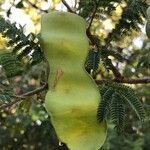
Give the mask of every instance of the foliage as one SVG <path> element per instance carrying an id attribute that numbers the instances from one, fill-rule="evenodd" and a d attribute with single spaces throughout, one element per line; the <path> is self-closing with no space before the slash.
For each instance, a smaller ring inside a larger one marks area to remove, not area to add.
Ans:
<path id="1" fill-rule="evenodd" d="M 6 91 L 1 91 L 0 94 L 0 103 L 4 104 L 2 103 L 8 103 L 12 100 L 12 96 L 13 96 L 11 92 L 9 91 L 8 91 L 4 90 Z"/>
<path id="2" fill-rule="evenodd" d="M 149 69 L 150 63 L 149 59 L 150 57 L 150 52 L 149 47 L 145 48 L 147 47 L 143 47 L 142 53 L 140 54 L 142 54 L 139 59 L 139 61 L 137 65 L 137 68 L 144 68 Z"/>
<path id="3" fill-rule="evenodd" d="M 23 66 L 21 62 L 19 60 L 15 54 L 11 53 L 3 53 L 5 54 L 1 54 L 0 57 L 0 64 L 3 68 L 5 72 L 7 77 L 9 78 L 10 77 L 17 76 L 15 75 L 19 74 L 23 72 Z"/>
<path id="4" fill-rule="evenodd" d="M 93 50 L 95 49 L 91 49 L 88 54 L 86 59 L 85 66 L 85 67 L 88 73 L 89 71 L 89 73 L 93 72 L 93 75 L 94 73 L 98 68 L 98 67 L 100 60 L 99 56 L 99 52 L 95 51 Z"/>
<path id="5" fill-rule="evenodd" d="M 115 127 L 119 130 L 117 131 L 122 131 L 124 128 L 124 123 L 126 122 L 125 117 L 125 103 L 128 103 L 129 105 L 135 112 L 139 118 L 139 119 L 143 120 L 145 115 L 145 113 L 143 107 L 141 103 L 137 98 L 137 97 L 134 92 L 130 87 L 119 84 L 113 83 L 109 83 L 111 84 L 103 85 L 105 86 L 101 87 L 100 92 L 102 97 L 102 101 L 99 106 L 97 114 L 98 119 L 100 122 L 105 120 L 106 119 L 107 119 L 108 114 L 111 114 L 111 118 L 115 125 Z"/>
<path id="6" fill-rule="evenodd" d="M 108 1 L 102 0 L 95 0 L 97 1 L 90 0 L 84 1 L 86 0 L 81 0 L 79 3 L 79 7 L 78 9 L 80 10 L 79 14 L 85 18 L 88 18 L 91 14 L 95 8 L 96 5 L 100 6 L 99 7 L 98 13 L 100 13 L 102 11 L 103 11 L 110 14 L 110 11 L 111 13 L 114 9 L 115 11 L 115 7 L 114 4 L 117 3 L 118 3 L 122 0 L 112 0 L 114 1 L 106 0 Z M 98 16 L 100 14 L 97 14 L 97 15 Z"/>
<path id="7" fill-rule="evenodd" d="M 135 117 L 132 112 L 128 109 L 127 108 L 128 112 L 126 112 L 126 126 L 125 128 L 126 134 L 122 134 L 118 135 L 113 128 L 113 126 L 110 122 L 108 131 L 109 135 L 105 143 L 101 149 L 102 150 L 119 150 L 121 149 L 126 150 L 130 149 L 141 150 L 148 150 L 149 148 L 148 139 L 149 141 L 149 126 L 150 124 L 149 119 L 145 119 L 147 120 L 142 124 L 144 125 L 139 124 L 138 120 L 135 119 Z M 148 110 L 150 107 L 149 98 L 145 98 L 148 100 L 144 103 L 144 107 L 147 115 L 149 116 L 149 110 Z M 137 91 L 139 92 L 142 90 L 140 89 Z M 132 123 L 132 127 L 131 125 Z"/>
<path id="8" fill-rule="evenodd" d="M 8 77 L 12 77 L 17 74 L 21 71 L 21 63 L 27 65 L 32 65 L 40 62 L 43 58 L 43 54 L 41 50 L 39 45 L 38 40 L 34 34 L 32 34 L 32 33 L 26 36 L 23 32 L 23 27 L 20 26 L 20 29 L 17 28 L 15 24 L 16 23 L 12 24 L 8 21 L 6 21 L 1 15 L 0 20 L 0 31 L 3 36 L 3 37 L 8 38 L 8 47 L 13 47 L 12 51 L 9 55 L 8 53 L 2 54 L 1 59 L 1 64 L 4 68 Z M 11 68 L 15 72 L 11 74 L 7 68 Z M 9 62 L 15 65 L 13 66 L 19 69 L 14 69 L 11 64 L 11 66 L 10 66 Z M 7 60 L 9 63 L 6 63 L 6 58 L 7 56 Z M 22 70 L 24 69 L 23 67 Z M 15 58 L 16 57 L 18 58 Z"/>
<path id="9" fill-rule="evenodd" d="M 54 138 L 55 133 L 48 131 L 53 129 L 52 125 L 50 123 L 49 118 L 45 117 L 47 116 L 45 111 L 41 109 L 39 111 L 39 109 L 35 111 L 37 111 L 43 115 L 40 116 L 43 116 L 35 120 L 35 116 L 31 114 L 30 117 L 27 112 L 21 110 L 15 114 L 11 113 L 7 114 L 9 113 L 7 111 L 1 112 L 1 116 L 0 117 L 2 122 L 1 125 L 0 132 L 2 136 L 1 135 L 0 142 L 0 147 L 2 148 L 4 147 L 8 149 L 25 149 L 23 148 L 30 149 L 36 148 L 41 149 L 54 149 L 54 144 L 56 145 L 58 141 L 56 138 L 55 136 Z M 15 111 L 14 109 L 12 112 Z M 7 140 L 4 139 L 8 138 L 7 139 Z"/>
<path id="10" fill-rule="evenodd" d="M 126 1 L 127 3 L 127 5 L 123 10 L 121 17 L 116 25 L 115 29 L 113 29 L 113 31 L 109 34 L 107 39 L 115 40 L 119 40 L 122 36 L 130 33 L 131 29 L 139 30 L 140 29 L 138 25 L 138 24 L 142 24 L 143 22 L 143 21 L 142 17 L 146 17 L 145 14 L 146 8 L 147 10 L 147 5 L 145 1 L 146 0 L 130 0 Z"/>

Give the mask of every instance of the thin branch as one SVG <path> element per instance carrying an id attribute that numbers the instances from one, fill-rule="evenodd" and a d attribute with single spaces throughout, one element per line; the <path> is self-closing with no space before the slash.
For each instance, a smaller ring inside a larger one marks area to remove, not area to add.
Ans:
<path id="1" fill-rule="evenodd" d="M 65 5 L 69 12 L 73 13 L 77 13 L 76 12 L 72 10 L 72 9 L 65 0 L 62 0 L 62 3 Z"/>
<path id="2" fill-rule="evenodd" d="M 9 108 L 10 107 L 14 105 L 14 104 L 18 104 L 17 103 L 22 101 L 24 99 L 17 99 L 14 101 L 10 102 L 6 104 L 0 105 L 0 110 L 3 109 Z"/>
<path id="3" fill-rule="evenodd" d="M 48 10 L 44 10 L 38 7 L 33 3 L 29 0 L 26 1 L 34 8 L 41 11 L 42 12 L 48 13 Z"/>
<path id="4" fill-rule="evenodd" d="M 103 84 L 103 83 L 112 81 L 113 82 L 123 83 L 132 84 L 146 84 L 150 83 L 150 77 L 144 77 L 142 78 L 132 79 L 128 78 L 116 79 L 110 79 L 96 80 L 95 82 L 98 84 Z"/>
<path id="5" fill-rule="evenodd" d="M 45 83 L 44 85 L 34 90 L 21 95 L 21 96 L 25 97 L 32 96 L 41 92 L 48 89 L 48 83 Z"/>
<path id="6" fill-rule="evenodd" d="M 74 8 L 76 8 L 78 2 L 76 1 L 78 0 L 75 0 Z"/>
<path id="7" fill-rule="evenodd" d="M 34 90 L 21 95 L 15 95 L 12 97 L 16 99 L 16 100 L 6 104 L 1 105 L 0 108 L 1 109 L 5 109 L 14 105 L 14 104 L 18 104 L 17 103 L 22 101 L 26 99 L 27 97 L 32 96 L 41 92 L 47 89 L 48 89 L 48 85 L 46 82 L 44 85 Z"/>
<path id="8" fill-rule="evenodd" d="M 92 35 L 90 31 L 90 26 L 91 26 L 90 24 L 86 31 L 86 33 L 88 37 L 90 40 L 91 44 L 97 48 L 97 50 L 102 50 L 107 49 L 108 45 L 109 46 L 108 42 L 105 46 L 100 47 L 99 43 L 95 40 L 94 36 Z M 116 67 L 113 65 L 111 60 L 107 57 L 108 58 L 105 58 L 108 63 L 109 61 L 109 65 L 111 66 L 109 66 L 113 73 L 116 79 L 117 78 L 122 79 L 123 77 Z M 94 16 L 96 12 L 94 10 L 93 16 Z M 92 20 L 91 23 L 92 25 Z M 99 5 L 99 2 L 98 3 Z"/>
<path id="9" fill-rule="evenodd" d="M 111 60 L 112 59 L 106 58 L 106 61 L 109 62 L 109 66 L 113 73 L 116 79 L 121 80 L 124 78 L 118 70 L 113 64 Z"/>
<path id="10" fill-rule="evenodd" d="M 95 1 L 95 8 L 93 13 L 91 17 L 91 19 L 89 25 L 87 29 L 87 32 L 91 32 L 90 31 L 91 26 L 96 14 L 100 1 L 100 0 L 96 3 Z"/>
<path id="11" fill-rule="evenodd" d="M 86 33 L 92 44 L 93 45 L 98 49 L 96 50 L 103 50 L 107 49 L 108 45 L 108 43 L 106 46 L 102 47 L 99 46 L 99 42 L 98 44 L 97 42 L 94 38 L 94 37 L 90 32 L 88 29 Z M 108 63 L 109 61 L 109 66 L 113 73 L 115 77 L 115 78 L 119 78 L 120 79 L 124 78 L 115 66 L 113 65 L 111 60 L 107 57 L 105 58 Z"/>

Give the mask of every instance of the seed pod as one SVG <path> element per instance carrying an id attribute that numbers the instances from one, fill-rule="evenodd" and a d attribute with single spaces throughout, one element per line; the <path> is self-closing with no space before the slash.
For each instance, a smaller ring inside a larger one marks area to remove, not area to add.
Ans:
<path id="1" fill-rule="evenodd" d="M 58 136 L 62 142 L 66 143 L 70 150 L 97 150 L 101 147 L 105 140 L 106 136 L 106 125 L 104 122 L 99 124 L 96 117 L 98 105 L 101 99 L 98 88 L 91 77 L 85 71 L 84 66 L 85 58 L 87 54 L 89 46 L 89 42 L 86 33 L 86 24 L 83 18 L 71 13 L 65 12 L 59 12 L 55 11 L 42 16 L 41 35 L 41 46 L 49 63 L 50 67 L 49 84 L 49 90 L 46 96 L 45 105 L 48 112 L 51 116 L 52 122 Z"/>
<path id="2" fill-rule="evenodd" d="M 147 20 L 150 21 L 150 6 L 149 6 L 146 12 L 147 14 Z"/>
<path id="3" fill-rule="evenodd" d="M 146 25 L 146 33 L 149 39 L 150 39 L 150 21 L 148 21 Z"/>

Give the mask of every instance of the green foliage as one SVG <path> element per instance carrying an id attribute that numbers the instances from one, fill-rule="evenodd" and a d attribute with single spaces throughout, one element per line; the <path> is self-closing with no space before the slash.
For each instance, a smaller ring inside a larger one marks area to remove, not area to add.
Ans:
<path id="1" fill-rule="evenodd" d="M 23 1 L 21 1 L 16 4 L 16 8 L 23 8 L 24 6 Z"/>
<path id="2" fill-rule="evenodd" d="M 1 64 L 8 78 L 13 77 L 21 73 L 27 68 L 24 67 L 28 67 L 36 64 L 40 62 L 44 59 L 43 53 L 39 45 L 39 42 L 36 36 L 32 33 L 26 36 L 23 32 L 23 27 L 20 26 L 20 29 L 17 28 L 15 23 L 13 24 L 12 24 L 8 21 L 6 21 L 1 15 L 0 18 L 0 32 L 2 35 L 4 37 L 8 39 L 8 47 L 11 47 L 13 52 L 0 54 L 0 66 Z"/>
<path id="3" fill-rule="evenodd" d="M 148 6 L 145 0 L 125 0 L 126 5 L 123 9 L 123 12 L 120 18 L 116 24 L 115 28 L 110 32 L 105 40 L 106 43 L 108 43 L 111 41 L 115 41 L 120 40 L 120 38 L 126 35 L 128 35 L 130 34 L 132 29 L 139 31 L 139 24 L 143 24 L 143 18 L 147 17 L 146 16 L 146 10 Z M 119 4 L 123 1 L 119 0 L 99 0 L 95 1 L 91 0 L 81 0 L 79 3 L 79 8 L 78 6 L 79 11 L 79 15 L 80 15 L 89 20 L 89 16 L 91 17 L 93 13 L 98 5 L 96 13 L 97 12 L 94 18 L 98 19 L 101 18 L 105 18 L 103 14 L 111 16 L 113 11 L 117 8 L 116 7 L 115 5 Z"/>
<path id="4" fill-rule="evenodd" d="M 106 49 L 102 49 L 98 51 L 96 50 L 98 49 L 94 48 L 90 50 L 89 51 L 86 59 L 85 66 L 85 67 L 88 73 L 89 73 L 93 76 L 94 76 L 99 67 L 100 61 L 104 62 L 103 63 L 103 64 L 107 70 L 111 69 L 111 66 L 112 64 L 110 59 L 105 59 L 109 56 L 112 56 L 119 61 L 122 62 L 126 59 L 124 58 L 123 57 L 119 52 L 112 50 Z"/>
<path id="5" fill-rule="evenodd" d="M 93 75 L 96 71 L 97 71 L 100 60 L 99 52 L 98 52 L 93 49 L 91 49 L 88 54 L 86 59 L 85 66 L 86 70 L 90 73 L 92 72 Z"/>
<path id="6" fill-rule="evenodd" d="M 112 96 L 112 100 L 110 108 L 111 118 L 114 123 L 115 124 L 118 131 L 119 131 L 123 130 L 124 124 L 125 108 L 122 98 L 119 93 L 115 92 L 114 92 Z"/>
<path id="7" fill-rule="evenodd" d="M 97 117 L 100 122 L 104 120 L 104 119 L 108 119 L 106 118 L 110 109 L 110 105 L 112 97 L 112 95 L 114 92 L 114 91 L 111 87 L 109 88 L 105 86 L 106 87 L 103 87 L 100 91 L 101 96 L 102 94 L 102 99 L 100 104 L 99 105 L 98 110 Z"/>
<path id="8" fill-rule="evenodd" d="M 143 123 L 141 127 L 141 125 L 137 119 L 135 117 L 131 109 L 128 109 L 126 112 L 126 118 L 125 135 L 121 134 L 118 135 L 113 128 L 113 124 L 109 123 L 108 128 L 108 132 L 109 136 L 108 136 L 106 141 L 101 150 L 139 150 L 148 150 L 150 145 L 149 141 L 150 139 L 150 131 L 149 133 L 150 125 L 150 120 L 148 119 L 150 115 L 149 112 L 150 108 L 150 104 L 149 97 L 147 98 L 144 96 L 146 99 L 143 106 L 144 106 L 147 116 L 145 119 L 146 119 Z M 138 91 L 139 92 L 143 90 L 141 87 Z M 146 88 L 148 86 L 144 86 L 145 89 Z"/>
<path id="9" fill-rule="evenodd" d="M 11 53 L 6 53 L 0 54 L 0 64 L 3 68 L 7 77 L 10 78 L 8 77 L 12 77 L 22 73 L 24 68 L 22 64 L 19 60 L 16 55 L 10 52 Z"/>
<path id="10" fill-rule="evenodd" d="M 146 10 L 148 6 L 145 0 L 130 0 L 126 1 L 127 6 L 124 9 L 123 7 L 123 12 L 121 16 L 121 17 L 113 30 L 109 34 L 107 38 L 106 39 L 106 43 L 108 43 L 112 40 L 117 41 L 118 39 L 119 41 L 121 37 L 125 35 L 129 35 L 130 34 L 132 29 L 139 31 L 139 24 L 143 24 L 143 16 L 145 19 L 146 15 Z"/>
<path id="11" fill-rule="evenodd" d="M 4 90 L 6 91 L 0 91 L 0 105 L 2 102 L 2 104 L 11 102 L 12 98 L 12 92 L 10 91 Z"/>
<path id="12" fill-rule="evenodd" d="M 125 100 L 124 101 L 126 100 L 131 107 L 132 107 L 139 118 L 139 120 L 140 118 L 142 122 L 143 121 L 145 114 L 144 109 L 141 102 L 138 98 L 137 95 L 136 95 L 134 90 L 128 86 L 126 86 L 122 84 L 113 83 L 112 85 L 111 83 L 111 87 L 114 88 L 119 91 L 119 93 L 123 96 L 121 97 Z"/>
<path id="13" fill-rule="evenodd" d="M 36 120 L 32 120 L 33 116 L 31 115 L 27 115 L 29 114 L 21 111 L 21 110 L 14 114 L 12 113 L 4 112 L 6 111 L 1 112 L 0 118 L 1 122 L 0 135 L 2 135 L 0 139 L 0 146 L 2 150 L 5 148 L 8 149 L 42 149 L 47 150 L 52 149 L 50 150 L 55 150 L 56 147 L 58 147 L 58 140 L 53 127 L 50 122 L 50 120 L 47 116 L 46 112 L 42 107 L 41 109 L 39 112 L 39 113 L 43 113 L 44 111 L 45 115 L 44 113 L 41 119 L 41 116 L 40 119 Z M 33 111 L 34 111 L 33 107 L 32 110 Z"/>
<path id="14" fill-rule="evenodd" d="M 8 47 L 13 47 L 13 51 L 12 51 L 16 56 L 17 54 L 18 59 L 24 63 L 25 64 L 32 65 L 38 63 L 42 60 L 43 60 L 43 53 L 39 45 L 39 42 L 35 35 L 32 33 L 26 36 L 23 32 L 23 27 L 19 26 L 21 27 L 19 29 L 17 28 L 15 23 L 13 23 L 13 24 L 8 21 L 6 21 L 1 15 L 0 17 L 0 33 L 4 36 L 2 37 L 8 38 Z"/>
<path id="15" fill-rule="evenodd" d="M 95 6 L 95 2 L 91 0 L 85 0 L 87 1 L 83 0 L 80 0 L 79 4 L 79 8 L 77 8 L 81 11 L 80 12 L 79 14 L 83 17 L 86 18 L 92 14 L 90 13 L 94 10 Z"/>
<path id="16" fill-rule="evenodd" d="M 149 69 L 150 65 L 150 49 L 149 48 L 145 49 L 147 48 L 143 49 L 142 50 L 139 60 L 137 67 L 138 68 L 142 68 Z"/>
<path id="17" fill-rule="evenodd" d="M 98 4 L 98 8 L 96 16 L 98 19 L 99 15 L 98 13 L 103 13 L 101 12 L 105 13 L 104 12 L 108 14 L 109 14 L 114 10 L 115 10 L 116 7 L 114 5 L 115 3 L 119 3 L 122 1 L 120 0 L 98 0 L 92 1 L 94 0 L 80 0 L 78 9 L 81 11 L 79 11 L 79 15 L 80 15 L 85 18 L 88 18 L 95 9 Z"/>
<path id="18" fill-rule="evenodd" d="M 116 59 L 121 62 L 125 61 L 124 60 L 123 56 L 118 52 L 113 50 L 107 49 L 104 49 L 100 50 L 100 56 L 101 56 L 103 60 L 107 57 L 110 56 L 112 56 Z"/>
<path id="19" fill-rule="evenodd" d="M 134 50 L 132 50 L 132 52 L 127 54 L 126 56 L 126 60 L 123 62 L 127 62 L 126 63 L 125 67 L 123 71 L 124 76 L 129 77 L 129 78 L 137 76 L 137 77 L 141 75 L 142 73 L 142 76 L 148 77 L 149 75 L 149 74 L 150 58 L 149 60 L 150 56 L 150 47 L 149 43 L 150 44 L 149 40 L 146 39 L 143 43 L 142 48 Z"/>
<path id="20" fill-rule="evenodd" d="M 125 110 L 126 102 L 133 110 L 142 122 L 145 117 L 145 112 L 141 102 L 140 101 L 137 97 L 133 89 L 127 86 L 121 84 L 115 83 L 108 83 L 104 85 L 103 86 L 100 90 L 101 96 L 102 96 L 102 100 L 100 104 L 99 105 L 97 113 L 97 117 L 100 122 L 108 118 L 109 113 L 112 116 L 110 116 L 118 131 L 122 131 L 124 129 L 125 117 Z"/>
<path id="21" fill-rule="evenodd" d="M 103 146 L 100 150 L 143 150 L 144 140 L 145 140 L 142 136 L 134 134 L 129 134 L 125 136 L 124 135 L 120 135 L 116 134 L 114 130 L 113 131 L 112 127 L 109 127 L 108 134 L 110 135 L 107 140 Z"/>

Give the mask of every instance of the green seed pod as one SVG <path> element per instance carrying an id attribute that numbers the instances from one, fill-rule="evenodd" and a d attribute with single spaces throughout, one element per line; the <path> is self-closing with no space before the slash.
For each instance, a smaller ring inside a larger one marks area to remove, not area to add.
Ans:
<path id="1" fill-rule="evenodd" d="M 149 39 L 150 39 L 150 21 L 148 21 L 146 25 L 146 33 Z"/>
<path id="2" fill-rule="evenodd" d="M 147 14 L 147 20 L 150 21 L 150 6 L 149 6 L 146 12 Z"/>
<path id="3" fill-rule="evenodd" d="M 105 140 L 106 136 L 106 123 L 98 123 L 96 116 L 97 112 L 98 105 L 100 101 L 100 96 L 99 91 L 96 85 L 91 77 L 87 73 L 84 68 L 85 58 L 87 54 L 89 46 L 89 42 L 86 33 L 86 24 L 83 18 L 71 13 L 65 12 L 59 12 L 55 11 L 42 16 L 41 35 L 41 46 L 49 63 L 50 67 L 50 73 L 48 82 L 49 84 L 49 90 L 46 96 L 45 106 L 48 112 L 51 116 L 52 122 L 58 136 L 62 142 L 66 143 L 70 150 L 97 150 L 101 147 Z"/>

